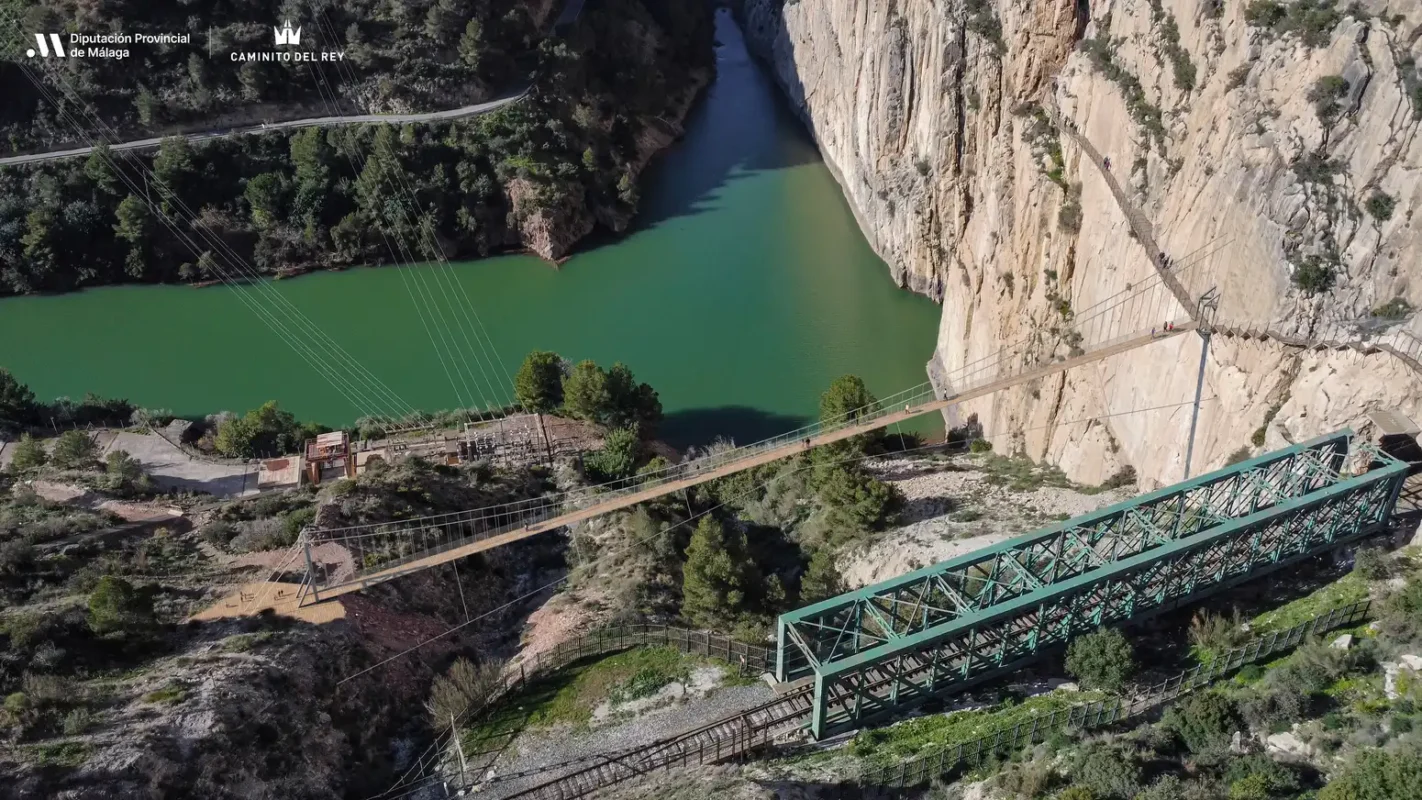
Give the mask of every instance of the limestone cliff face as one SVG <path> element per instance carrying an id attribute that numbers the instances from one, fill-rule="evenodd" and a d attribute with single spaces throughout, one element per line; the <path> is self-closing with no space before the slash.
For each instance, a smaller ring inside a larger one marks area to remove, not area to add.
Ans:
<path id="1" fill-rule="evenodd" d="M 944 376 L 1025 336 L 1060 336 L 1114 294 L 1159 278 L 1136 234 L 1144 230 L 1172 260 L 1192 304 L 1210 286 L 1220 290 L 1219 318 L 1301 337 L 1361 333 L 1392 325 L 1422 328 L 1409 309 L 1422 305 L 1422 235 L 1411 219 L 1422 201 L 1422 143 L 1417 142 L 1422 94 L 1414 60 L 1422 53 L 1422 6 L 1401 0 L 1368 2 L 1360 20 L 1339 6 L 1333 18 L 1297 26 L 1284 5 L 1259 7 L 1246 19 L 1246 3 L 1187 0 L 1043 0 L 743 0 L 741 13 L 749 38 L 814 133 L 868 236 L 900 284 L 938 299 L 944 308 L 932 373 Z M 988 433 L 1015 433 L 1007 448 L 1056 462 L 1080 481 L 1099 480 L 1130 464 L 1147 483 L 1175 481 L 1181 474 L 1202 341 L 1189 334 L 966 404 Z M 1349 424 L 1359 429 L 1373 407 L 1422 413 L 1422 380 L 1393 355 L 1289 348 L 1280 343 L 1215 335 L 1210 346 L 1194 472 L 1218 466 L 1260 437 L 1269 448 Z M 1098 327 L 1118 334 L 1188 318 L 1180 302 L 1170 299 Z M 1109 159 L 1123 196 L 1114 194 L 1074 133 Z M 1046 111 L 1053 108 L 1073 130 L 1060 130 Z M 1390 303 L 1400 320 L 1372 315 Z"/>

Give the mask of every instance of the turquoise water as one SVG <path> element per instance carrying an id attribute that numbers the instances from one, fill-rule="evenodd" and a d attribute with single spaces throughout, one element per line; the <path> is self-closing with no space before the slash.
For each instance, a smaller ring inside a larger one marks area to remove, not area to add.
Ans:
<path id="1" fill-rule="evenodd" d="M 498 257 L 441 269 L 460 285 L 440 281 L 435 268 L 375 268 L 320 274 L 270 284 L 410 406 L 428 409 L 478 405 L 508 396 L 508 377 L 531 348 L 550 349 L 574 360 L 622 361 L 658 390 L 668 417 L 663 436 L 680 445 L 726 435 L 743 442 L 796 427 L 815 416 L 820 392 L 839 374 L 857 373 L 881 396 L 921 383 L 934 343 L 939 310 L 932 302 L 897 288 L 860 233 L 839 189 L 807 134 L 778 98 L 769 77 L 749 57 L 733 24 L 721 19 L 718 78 L 687 122 L 687 135 L 649 170 L 642 184 L 642 214 L 632 235 L 592 245 L 557 269 L 533 257 Z M 273 398 L 300 417 L 340 426 L 364 411 L 321 377 L 227 288 L 118 287 L 53 297 L 0 300 L 0 360 L 45 399 L 96 392 L 187 415 L 246 409 Z M 472 366 L 480 323 L 498 354 L 482 371 Z M 479 316 L 466 318 L 450 304 L 466 294 Z M 437 309 L 446 324 L 430 324 Z"/>

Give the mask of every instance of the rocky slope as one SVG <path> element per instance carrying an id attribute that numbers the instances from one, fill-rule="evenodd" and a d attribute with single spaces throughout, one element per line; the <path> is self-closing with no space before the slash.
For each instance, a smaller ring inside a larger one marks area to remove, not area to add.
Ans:
<path id="1" fill-rule="evenodd" d="M 1288 4 L 1174 0 L 1125 0 L 1080 4 L 1065 0 L 845 0 L 827 3 L 744 0 L 740 11 L 750 39 L 813 132 L 870 239 L 900 284 L 944 303 L 933 372 L 944 375 L 1011 342 L 1070 323 L 1075 312 L 1158 276 L 1126 213 L 1175 261 L 1191 305 L 1212 285 L 1221 291 L 1219 318 L 1307 338 L 1344 324 L 1350 337 L 1390 324 L 1422 329 L 1410 309 L 1422 304 L 1422 284 L 1415 279 L 1422 238 L 1413 226 L 1422 156 L 1416 136 L 1422 105 L 1416 66 L 1422 7 L 1396 0 L 1305 12 Z M 1098 481 L 1131 463 L 1147 485 L 1180 479 L 1190 416 L 1200 352 L 1199 337 L 1179 337 L 967 404 L 989 432 L 1024 430 L 1016 445 L 1030 456 L 1055 461 L 1080 481 Z M 1217 466 L 1243 448 L 1280 445 L 1345 425 L 1362 426 L 1373 407 L 1422 413 L 1422 379 L 1393 355 L 1303 351 L 1273 342 L 1215 336 L 1209 349 L 1196 468 Z M 1171 299 L 1112 323 L 1115 335 L 1188 318 L 1180 303 Z M 1124 195 L 1114 196 L 1095 161 L 1043 111 L 1054 108 L 1111 163 Z M 1064 422 L 1108 415 L 1100 424 L 1066 426 Z M 1389 303 L 1392 320 L 1372 315 Z"/>

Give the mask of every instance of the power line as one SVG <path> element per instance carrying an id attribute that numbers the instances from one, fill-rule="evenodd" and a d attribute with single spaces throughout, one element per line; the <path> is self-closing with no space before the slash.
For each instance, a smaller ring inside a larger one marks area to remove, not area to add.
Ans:
<path id="1" fill-rule="evenodd" d="M 454 626 L 444 632 L 428 638 L 401 652 L 338 681 L 338 686 L 377 669 L 474 623 L 505 610 L 567 581 L 573 576 L 571 574 L 545 584 L 493 609 Z M 982 438 L 992 440 L 1038 430 L 1099 421 L 1111 418 L 1193 405 L 1193 400 L 1121 412 L 990 434 L 985 434 Z M 610 555 L 601 556 L 578 567 L 582 568 L 594 565 L 634 548 L 723 507 L 732 501 L 725 500 L 666 529 L 634 542 Z M 890 458 L 903 453 L 940 449 L 946 445 L 929 445 L 893 453 L 854 456 L 836 460 L 831 463 L 848 463 L 865 460 Z M 797 473 L 812 469 L 811 464 L 788 471 L 785 471 L 735 496 L 736 500 L 767 488 L 772 484 Z M 1201 402 L 1211 402 L 1218 398 L 1211 397 Z"/>

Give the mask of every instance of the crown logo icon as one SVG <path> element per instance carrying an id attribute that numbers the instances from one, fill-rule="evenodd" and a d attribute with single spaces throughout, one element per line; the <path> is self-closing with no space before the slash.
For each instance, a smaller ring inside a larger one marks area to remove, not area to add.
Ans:
<path id="1" fill-rule="evenodd" d="M 295 46 L 300 45 L 301 29 L 299 27 L 293 30 L 291 23 L 288 21 L 284 23 L 284 28 L 274 28 L 276 46 L 282 46 L 286 45 Z"/>

